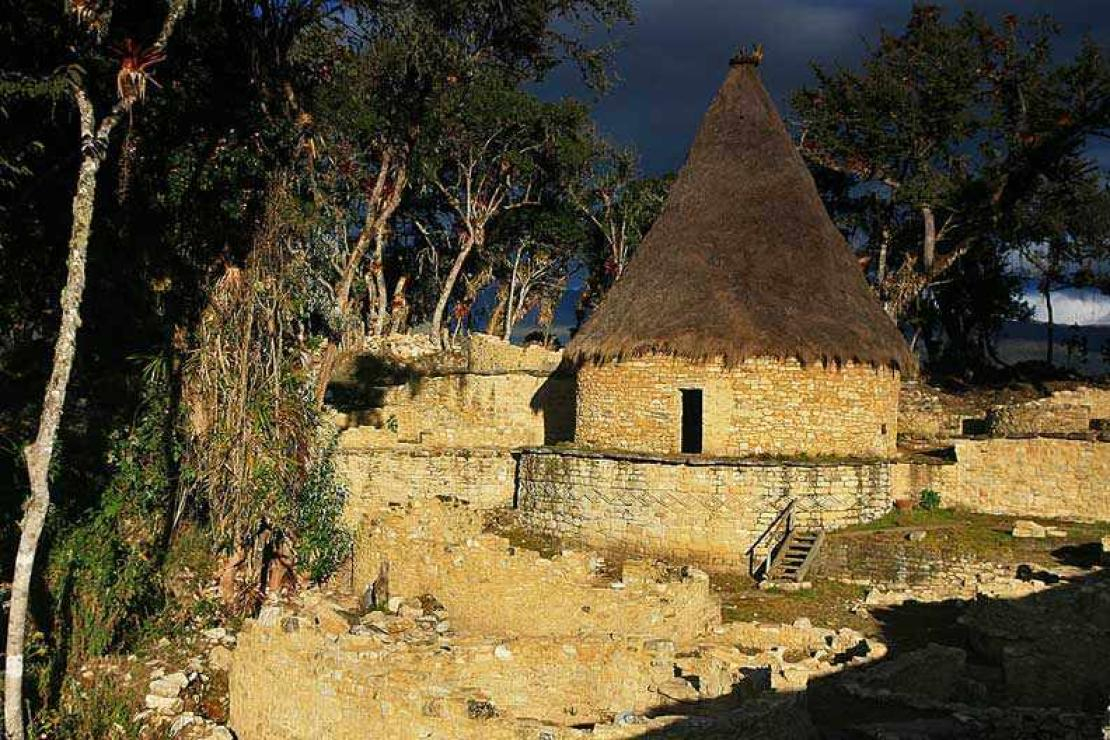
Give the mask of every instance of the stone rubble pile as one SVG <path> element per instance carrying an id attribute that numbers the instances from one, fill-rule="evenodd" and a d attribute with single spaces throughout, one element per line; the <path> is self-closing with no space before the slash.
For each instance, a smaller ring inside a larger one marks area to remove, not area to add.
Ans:
<path id="1" fill-rule="evenodd" d="M 796 703 L 778 703 L 775 692 L 802 692 L 810 680 L 876 661 L 886 655 L 886 646 L 855 631 L 823 629 L 801 619 L 790 625 L 739 623 L 715 626 L 692 641 L 632 634 L 545 636 L 480 636 L 454 630 L 448 610 L 433 596 L 391 596 L 386 608 L 364 611 L 345 597 L 311 591 L 283 604 L 269 604 L 244 628 L 231 671 L 232 723 L 242 740 L 299 736 L 311 726 L 337 740 L 375 734 L 402 737 L 438 736 L 449 729 L 452 737 L 560 738 L 581 736 L 584 727 L 600 738 L 636 737 L 643 732 L 698 725 L 694 736 L 735 736 L 736 728 L 763 713 L 805 716 Z M 702 702 L 713 702 L 715 720 L 690 720 Z M 779 721 L 782 738 L 803 736 L 785 730 L 798 727 L 795 719 Z M 278 680 L 290 688 L 277 697 L 263 688 Z M 529 734 L 537 721 L 543 729 Z"/>
<path id="2" fill-rule="evenodd" d="M 134 717 L 136 721 L 164 732 L 165 736 L 177 740 L 234 740 L 234 736 L 227 727 L 196 712 L 196 696 L 203 691 L 211 680 L 213 672 L 226 672 L 231 664 L 232 650 L 236 643 L 236 636 L 223 626 L 200 631 L 200 641 L 206 652 L 188 659 L 186 669 L 167 672 L 159 660 L 149 661 L 148 665 L 152 668 L 146 696 L 144 700 L 145 709 Z"/>

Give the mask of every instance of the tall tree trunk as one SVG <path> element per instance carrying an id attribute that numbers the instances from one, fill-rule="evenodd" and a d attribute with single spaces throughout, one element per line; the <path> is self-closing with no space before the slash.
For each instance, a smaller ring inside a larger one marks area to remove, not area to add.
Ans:
<path id="1" fill-rule="evenodd" d="M 922 249 L 922 268 L 927 275 L 932 269 L 934 265 L 936 253 L 936 235 L 935 216 L 930 206 L 922 206 L 921 211 L 924 223 L 924 231 Z"/>
<path id="2" fill-rule="evenodd" d="M 77 331 L 80 325 L 80 310 L 86 279 L 86 259 L 95 203 L 97 175 L 112 132 L 125 113 L 130 113 L 134 99 L 120 99 L 97 125 L 94 107 L 81 81 L 72 88 L 79 115 L 82 155 L 72 207 L 72 220 L 67 259 L 67 278 L 60 299 L 61 317 L 59 331 L 35 440 L 24 451 L 31 495 L 25 505 L 19 544 L 13 573 L 6 642 L 4 688 L 4 719 L 6 740 L 24 740 L 23 704 L 24 646 L 31 579 L 38 546 L 50 504 L 49 469 L 63 411 L 75 354 Z M 186 0 L 170 0 L 160 33 L 152 48 L 164 51 L 177 22 L 186 10 Z"/>
<path id="3" fill-rule="evenodd" d="M 511 341 L 512 330 L 516 321 L 515 312 L 514 300 L 517 294 L 517 288 L 519 265 L 523 248 L 517 250 L 517 252 L 514 258 L 513 269 L 511 274 L 503 338 L 506 342 Z"/>
<path id="4" fill-rule="evenodd" d="M 464 238 L 462 249 L 456 257 L 448 274 L 439 296 L 432 316 L 431 329 L 432 335 L 438 342 L 442 342 L 442 335 L 443 319 L 449 301 L 462 269 L 474 246 L 474 239 L 468 236 Z"/>
<path id="5" fill-rule="evenodd" d="M 1054 362 L 1054 310 L 1052 302 L 1052 296 L 1051 285 L 1046 279 L 1041 286 L 1042 294 L 1045 298 L 1047 315 L 1047 332 L 1046 363 L 1051 367 Z"/>
<path id="6" fill-rule="evenodd" d="M 55 344 L 52 369 L 45 394 L 36 438 L 24 451 L 31 492 L 25 507 L 13 577 L 6 647 L 5 672 L 5 728 L 8 739 L 20 740 L 24 737 L 22 710 L 23 653 L 31 578 L 38 545 L 50 504 L 49 468 L 65 401 L 75 353 L 76 335 L 81 322 L 79 313 L 84 289 L 87 251 L 96 192 L 96 178 L 101 163 L 97 154 L 91 152 L 82 157 L 73 204 L 73 220 L 68 248 L 67 279 L 61 295 L 61 320 L 59 334 Z M 83 111 L 82 129 L 87 141 L 92 135 L 92 112 L 90 104 L 87 113 Z"/>
<path id="7" fill-rule="evenodd" d="M 887 264 L 889 257 L 889 249 L 891 236 L 889 227 L 885 225 L 881 228 L 880 243 L 876 273 L 876 286 L 881 291 L 887 276 Z"/>
<path id="8" fill-rule="evenodd" d="M 385 223 L 380 223 L 375 236 L 374 266 L 375 264 L 374 276 L 376 287 L 376 318 L 374 328 L 375 335 L 380 336 L 385 333 L 389 318 L 389 307 L 388 292 L 386 283 L 384 261 L 384 247 L 386 228 Z"/>
<path id="9" fill-rule="evenodd" d="M 371 243 L 375 243 L 375 257 L 381 260 L 386 226 L 399 205 L 402 193 L 407 183 L 407 163 L 396 163 L 392 151 L 387 149 L 383 154 L 378 175 L 371 193 L 368 197 L 366 214 L 362 230 L 348 258 L 334 290 L 337 312 L 345 323 L 349 318 L 352 286 Z M 322 349 L 316 364 L 316 385 L 314 396 L 317 407 L 322 407 L 325 399 L 327 387 L 339 355 L 339 342 L 330 338 Z M 376 266 L 379 274 L 375 279 L 378 291 L 377 299 L 380 310 L 385 299 L 384 266 L 380 261 Z"/>

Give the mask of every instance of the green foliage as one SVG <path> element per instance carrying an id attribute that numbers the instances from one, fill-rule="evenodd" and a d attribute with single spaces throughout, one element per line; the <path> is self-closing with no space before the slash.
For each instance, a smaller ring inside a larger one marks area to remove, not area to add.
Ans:
<path id="1" fill-rule="evenodd" d="M 350 555 L 353 542 L 352 534 L 342 523 L 343 508 L 349 493 L 336 474 L 334 457 L 337 447 L 337 435 L 332 434 L 327 442 L 323 445 L 304 482 L 292 497 L 289 527 L 296 537 L 297 568 L 306 577 L 315 582 L 321 582 L 331 576 Z"/>
<path id="2" fill-rule="evenodd" d="M 1110 132 L 1110 65 L 1099 46 L 1088 40 L 1073 58 L 1059 61 L 1052 48 L 1057 28 L 1050 19 L 1007 16 L 997 26 L 971 10 L 949 19 L 939 5 L 916 3 L 904 31 L 883 34 L 858 68 L 816 69 L 817 85 L 797 92 L 792 101 L 802 120 L 802 150 L 817 171 L 822 193 L 845 232 L 869 255 L 871 276 L 882 299 L 897 302 L 903 288 L 924 276 L 925 291 L 908 291 L 916 300 L 902 313 L 929 349 L 929 362 L 974 371 L 985 365 L 1001 322 L 1014 316 L 1022 289 L 1019 267 L 1034 267 L 1047 286 L 1068 283 L 1068 275 L 1105 265 L 1110 202 L 1102 191 L 1103 174 L 1088 154 L 1087 143 Z M 952 269 L 977 254 L 979 263 L 959 274 Z M 988 299 L 967 299 L 984 288 Z M 935 248 L 927 249 L 929 232 L 935 235 Z"/>
<path id="3" fill-rule="evenodd" d="M 151 360 L 144 374 L 144 400 L 132 423 L 112 435 L 107 462 L 111 473 L 97 503 L 72 522 L 53 520 L 46 571 L 50 610 L 46 619 L 40 619 L 48 648 L 33 667 L 40 679 L 42 699 L 50 701 L 69 674 L 69 667 L 131 643 L 139 634 L 144 621 L 163 608 L 166 599 L 162 567 L 169 521 L 172 515 L 179 449 L 170 380 L 164 360 Z M 92 695 L 93 704 L 109 698 Z"/>
<path id="4" fill-rule="evenodd" d="M 31 718 L 27 728 L 27 736 L 37 738 L 70 738 L 74 740 L 121 740 L 139 737 L 142 727 L 134 718 L 137 697 L 118 682 L 97 676 L 93 681 L 66 678 L 58 708 L 39 713 Z"/>
<path id="5" fill-rule="evenodd" d="M 918 505 L 922 510 L 929 511 L 938 510 L 941 506 L 941 497 L 939 493 L 932 489 L 923 489 L 919 495 Z"/>

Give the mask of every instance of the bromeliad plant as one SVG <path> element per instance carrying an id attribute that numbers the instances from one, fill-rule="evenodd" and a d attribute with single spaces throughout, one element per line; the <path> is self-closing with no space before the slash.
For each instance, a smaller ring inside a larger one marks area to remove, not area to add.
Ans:
<path id="1" fill-rule="evenodd" d="M 122 45 L 114 49 L 120 60 L 120 67 L 116 79 L 119 101 L 129 107 L 136 102 L 142 102 L 145 98 L 148 83 L 160 87 L 153 78 L 150 71 L 152 67 L 166 59 L 165 51 L 159 46 L 144 48 L 132 38 L 126 38 Z"/>

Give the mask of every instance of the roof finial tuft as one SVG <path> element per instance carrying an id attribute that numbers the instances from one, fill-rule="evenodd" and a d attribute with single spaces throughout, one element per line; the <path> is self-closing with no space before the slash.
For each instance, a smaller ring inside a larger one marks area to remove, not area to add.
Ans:
<path id="1" fill-rule="evenodd" d="M 730 59 L 730 66 L 750 65 L 758 68 L 763 59 L 764 53 L 763 44 L 755 44 L 750 51 L 742 48 Z"/>

